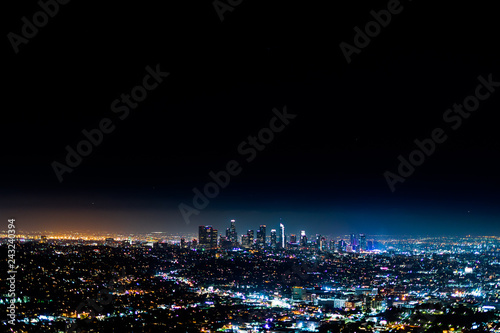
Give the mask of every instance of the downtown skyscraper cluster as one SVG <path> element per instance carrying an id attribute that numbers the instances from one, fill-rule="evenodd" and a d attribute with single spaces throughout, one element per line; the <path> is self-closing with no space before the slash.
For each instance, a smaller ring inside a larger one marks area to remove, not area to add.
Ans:
<path id="1" fill-rule="evenodd" d="M 218 248 L 227 249 L 241 248 L 246 249 L 269 249 L 273 250 L 286 249 L 313 249 L 317 251 L 356 252 L 362 252 L 369 251 L 374 249 L 374 242 L 367 239 L 366 235 L 362 233 L 358 234 L 349 234 L 347 242 L 343 239 L 338 240 L 332 239 L 328 240 L 326 236 L 320 234 L 316 234 L 308 239 L 308 237 L 305 230 L 300 230 L 300 235 L 292 234 L 287 235 L 285 231 L 285 226 L 282 220 L 280 219 L 279 227 L 271 229 L 268 237 L 267 232 L 267 225 L 261 224 L 257 230 L 250 229 L 238 237 L 238 233 L 236 229 L 236 220 L 232 219 L 230 222 L 230 226 L 226 228 L 225 236 L 219 235 L 218 230 L 213 228 L 211 225 L 199 226 L 199 242 L 197 247 L 204 249 L 214 249 Z"/>

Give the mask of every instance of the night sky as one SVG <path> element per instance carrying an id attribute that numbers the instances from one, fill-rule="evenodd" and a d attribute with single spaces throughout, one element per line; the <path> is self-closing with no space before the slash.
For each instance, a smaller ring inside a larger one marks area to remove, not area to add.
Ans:
<path id="1" fill-rule="evenodd" d="M 498 117 L 500 102 L 500 77 L 497 12 L 491 4 L 401 0 L 398 7 L 396 1 L 338 1 L 327 7 L 326 2 L 254 1 L 222 1 L 218 4 L 238 4 L 219 16 L 212 1 L 159 3 L 152 1 L 106 4 L 73 1 L 59 5 L 59 11 L 32 37 L 14 47 L 8 33 L 22 36 L 23 16 L 33 23 L 33 15 L 42 9 L 35 0 L 4 3 L 4 94 L 0 125 L 2 160 L 0 164 L 0 217 L 5 221 L 14 216 L 20 230 L 97 230 L 123 232 L 196 232 L 198 225 L 211 224 L 222 231 L 236 218 L 239 233 L 262 224 L 277 229 L 281 217 L 288 233 L 316 233 L 338 235 L 345 233 L 436 235 L 498 235 L 500 231 L 500 136 Z M 186 223 L 178 207 L 181 202 L 193 208 L 193 187 L 202 190 L 211 179 L 209 173 L 223 171 L 232 159 L 238 162 L 240 172 Z M 396 182 L 392 191 L 383 173 L 398 174 L 399 155 L 407 160 L 419 141 L 430 139 L 435 128 L 442 128 L 445 138 L 403 182 Z M 82 132 L 98 128 L 104 119 L 112 129 L 71 172 L 63 172 L 61 182 L 53 168 L 54 161 L 66 165 L 66 145 L 74 149 L 86 138 Z M 364 31 L 366 23 L 375 20 L 371 13 L 389 9 L 399 12 L 363 47 L 351 53 L 349 64 L 339 45 L 344 42 L 355 48 L 355 26 Z M 248 138 L 270 127 L 270 120 L 285 109 L 290 116 L 264 147 L 250 157 Z M 476 110 L 459 119 L 446 111 L 476 93 L 481 78 L 494 82 L 478 89 L 483 99 Z M 145 84 L 150 87 L 143 101 L 127 105 L 120 97 Z"/>

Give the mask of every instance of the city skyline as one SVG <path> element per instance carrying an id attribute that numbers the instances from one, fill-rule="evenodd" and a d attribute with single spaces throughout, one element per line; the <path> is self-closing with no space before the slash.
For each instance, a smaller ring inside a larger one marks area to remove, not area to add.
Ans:
<path id="1" fill-rule="evenodd" d="M 224 231 L 226 222 L 237 216 L 242 231 L 252 228 L 256 230 L 260 224 L 268 224 L 268 229 L 273 228 L 279 229 L 280 218 L 285 219 L 290 230 L 302 230 L 305 226 L 313 224 L 317 232 L 345 234 L 363 231 L 370 234 L 446 235 L 450 233 L 456 235 L 498 235 L 500 230 L 496 209 L 475 206 L 471 208 L 427 209 L 413 205 L 405 209 L 401 207 L 389 209 L 373 206 L 364 209 L 359 205 L 322 211 L 315 209 L 315 213 L 299 211 L 273 211 L 269 209 L 262 211 L 251 210 L 217 211 L 207 209 L 199 219 L 193 219 L 192 223 L 186 224 L 176 210 L 169 212 L 154 208 L 141 208 L 110 211 L 97 207 L 102 203 L 97 200 L 94 204 L 85 203 L 77 207 L 66 207 L 58 209 L 46 209 L 32 205 L 30 211 L 23 209 L 10 209 L 8 218 L 16 217 L 20 228 L 28 231 L 39 230 L 69 231 L 73 230 L 92 229 L 99 231 L 120 232 L 148 232 L 157 231 L 173 233 L 195 232 L 196 225 L 211 225 Z M 136 227 L 139 220 L 141 227 Z"/>
<path id="2" fill-rule="evenodd" d="M 98 331 L 129 330 L 163 332 L 201 332 L 212 330 L 231 332 L 249 331 L 258 332 L 356 332 L 360 330 L 374 333 L 388 330 L 439 331 L 486 333 L 496 332 L 500 327 L 498 299 L 500 237 L 450 237 L 411 239 L 385 239 L 378 244 L 367 242 L 374 250 L 354 250 L 342 241 L 325 246 L 324 238 L 319 235 L 305 246 L 292 246 L 285 248 L 214 248 L 208 243 L 199 244 L 195 240 L 166 243 L 142 239 L 138 240 L 105 238 L 97 240 L 63 239 L 43 236 L 23 241 L 14 241 L 9 231 L 9 237 L 0 238 L 0 250 L 5 251 L 13 242 L 23 258 L 16 270 L 0 273 L 10 282 L 1 286 L 0 306 L 5 307 L 9 314 L 1 323 L 15 326 L 20 331 L 74 332 L 89 326 Z M 363 247 L 363 234 L 351 236 L 351 241 Z M 23 279 L 16 279 L 16 271 L 23 271 Z M 203 226 L 200 231 L 213 232 Z"/>

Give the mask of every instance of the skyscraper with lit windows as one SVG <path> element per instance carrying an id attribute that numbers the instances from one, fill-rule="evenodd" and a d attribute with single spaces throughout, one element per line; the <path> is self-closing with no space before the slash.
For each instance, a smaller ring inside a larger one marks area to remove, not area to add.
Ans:
<path id="1" fill-rule="evenodd" d="M 280 223 L 280 244 L 281 248 L 285 249 L 286 238 L 285 233 L 285 229 L 284 224 Z"/>
<path id="2" fill-rule="evenodd" d="M 257 247 L 261 248 L 265 248 L 266 236 L 266 225 L 260 225 L 259 229 L 257 231 L 257 237 L 256 235 L 257 243 Z"/>
<path id="3" fill-rule="evenodd" d="M 271 240 L 270 242 L 271 248 L 276 249 L 277 247 L 277 234 L 276 229 L 271 229 Z"/>
<path id="4" fill-rule="evenodd" d="M 302 247 L 306 247 L 307 245 L 307 238 L 305 230 L 301 230 L 300 235 L 300 246 Z"/>
<path id="5" fill-rule="evenodd" d="M 359 234 L 359 250 L 361 251 L 365 251 L 367 250 L 367 246 L 366 235 L 364 234 Z"/>
<path id="6" fill-rule="evenodd" d="M 356 236 L 356 233 L 355 235 L 354 233 L 350 235 L 350 243 L 351 249 L 352 251 L 356 251 L 358 247 L 358 240 Z"/>
<path id="7" fill-rule="evenodd" d="M 231 224 L 229 230 L 229 240 L 234 244 L 236 244 L 238 241 L 236 229 L 235 224 L 235 219 L 231 220 Z"/>
<path id="8" fill-rule="evenodd" d="M 217 248 L 218 242 L 217 237 L 218 239 L 218 231 L 217 229 L 213 229 L 211 225 L 206 225 L 208 226 L 199 226 L 199 246 L 206 249 L 213 249 Z"/>
<path id="9" fill-rule="evenodd" d="M 254 230 L 248 230 L 247 233 L 249 241 L 250 248 L 251 246 L 252 248 L 254 241 Z"/>

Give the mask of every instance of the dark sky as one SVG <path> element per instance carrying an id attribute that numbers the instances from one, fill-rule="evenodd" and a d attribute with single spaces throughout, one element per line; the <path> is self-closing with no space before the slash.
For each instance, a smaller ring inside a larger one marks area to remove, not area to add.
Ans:
<path id="1" fill-rule="evenodd" d="M 2 159 L 0 166 L 0 218 L 17 217 L 19 227 L 28 230 L 80 230 L 196 232 L 199 224 L 211 224 L 224 230 L 232 218 L 239 220 L 239 232 L 264 224 L 276 229 L 281 217 L 290 233 L 305 229 L 308 233 L 339 234 L 345 232 L 435 234 L 499 234 L 500 137 L 498 128 L 500 89 L 492 93 L 460 124 L 442 119 L 447 110 L 475 95 L 480 76 L 500 82 L 497 10 L 490 4 L 402 0 L 390 22 L 347 62 L 339 45 L 343 42 L 354 45 L 355 30 L 374 20 L 371 13 L 387 9 L 394 1 L 339 1 L 328 7 L 325 2 L 243 1 L 220 20 L 212 1 L 160 3 L 153 1 L 105 4 L 74 1 L 59 5 L 59 11 L 15 52 L 8 33 L 22 34 L 24 15 L 31 22 L 41 6 L 34 0 L 6 3 L 2 12 L 4 24 L 4 94 L 0 128 Z M 193 206 L 193 188 L 202 189 L 211 180 L 208 173 L 223 170 L 231 159 L 239 162 L 242 171 L 186 224 L 178 209 L 180 203 Z M 428 139 L 435 128 L 442 128 L 448 139 L 435 145 L 435 151 L 392 191 L 383 175 L 387 171 L 397 174 L 399 154 L 406 158 L 417 148 L 414 140 Z M 115 128 L 60 182 L 51 165 L 55 161 L 65 165 L 66 145 L 74 148 L 85 138 L 81 131 L 95 129 L 107 117 Z M 170 73 L 123 119 L 111 109 L 112 102 L 142 83 L 148 67 Z M 274 109 L 281 110 L 286 106 L 287 112 L 296 116 L 249 162 L 238 146 L 268 126 Z"/>

